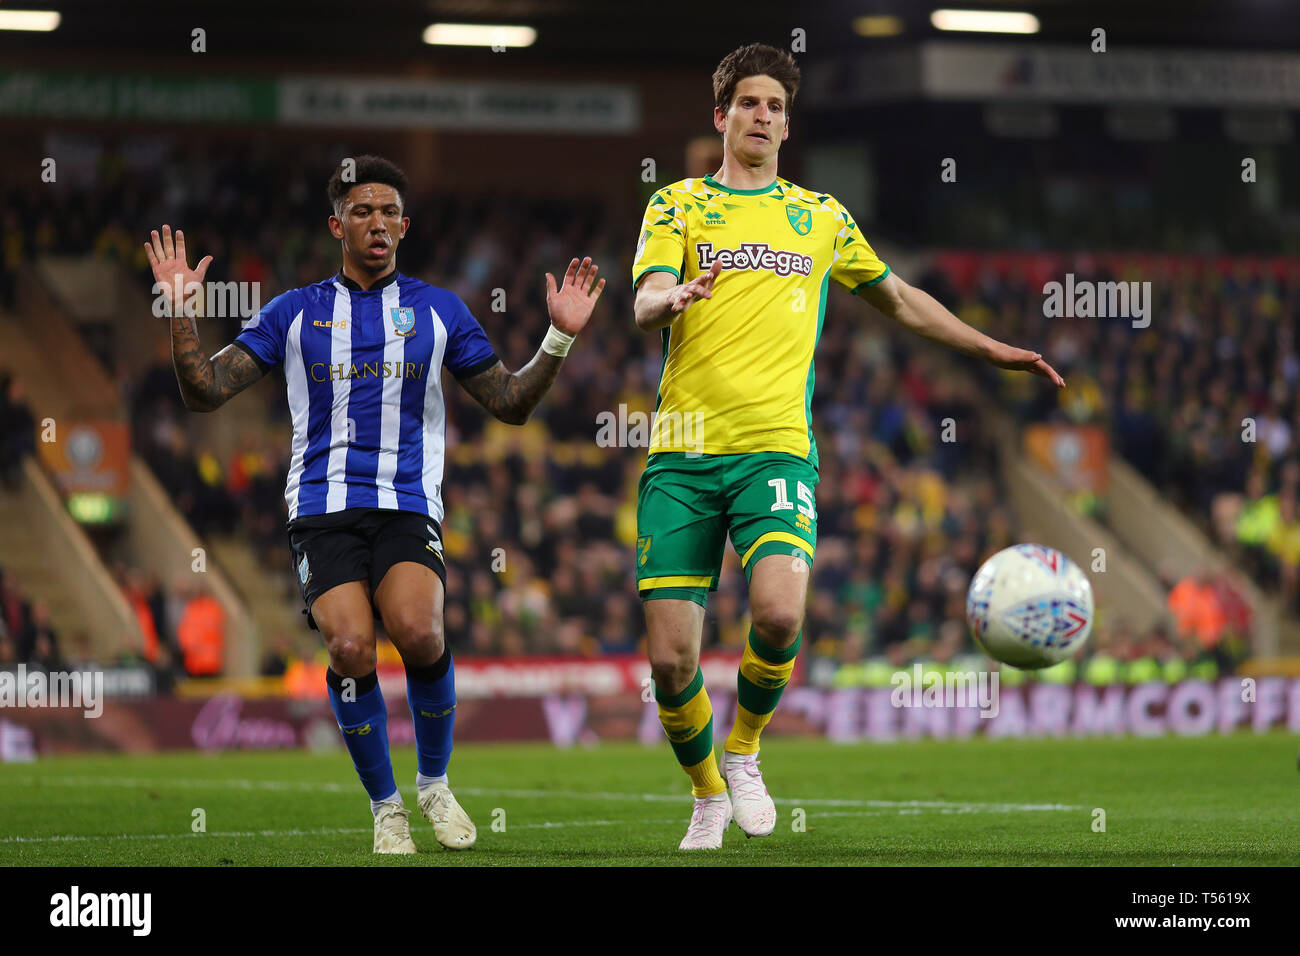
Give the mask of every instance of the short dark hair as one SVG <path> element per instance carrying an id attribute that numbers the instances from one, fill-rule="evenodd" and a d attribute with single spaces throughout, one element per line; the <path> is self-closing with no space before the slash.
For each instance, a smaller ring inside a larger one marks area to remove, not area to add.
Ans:
<path id="1" fill-rule="evenodd" d="M 330 203 L 336 215 L 341 211 L 342 205 L 353 186 L 375 182 L 393 187 L 399 195 L 399 200 L 404 204 L 409 182 L 401 168 L 386 158 L 374 155 L 363 155 L 352 158 L 354 166 L 350 170 L 349 180 L 344 182 L 343 175 L 346 161 L 336 167 L 328 183 L 327 192 Z"/>
<path id="2" fill-rule="evenodd" d="M 752 76 L 767 75 L 778 81 L 785 89 L 787 113 L 792 107 L 794 99 L 799 87 L 801 74 L 798 66 L 792 55 L 781 49 L 763 44 L 753 43 L 734 50 L 722 59 L 712 76 L 716 107 L 726 112 L 729 108 L 739 81 Z"/>

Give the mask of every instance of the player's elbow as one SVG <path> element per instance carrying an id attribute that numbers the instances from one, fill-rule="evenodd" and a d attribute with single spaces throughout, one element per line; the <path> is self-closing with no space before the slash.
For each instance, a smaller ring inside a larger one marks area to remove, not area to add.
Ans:
<path id="1" fill-rule="evenodd" d="M 653 318 L 649 311 L 645 306 L 643 298 L 639 294 L 634 301 L 634 319 L 638 329 L 643 332 L 650 331 L 649 324 Z"/>
<path id="2" fill-rule="evenodd" d="M 193 412 L 210 412 L 215 410 L 220 405 L 208 401 L 197 396 L 190 395 L 182 392 L 182 401 L 186 409 Z"/>
<path id="3" fill-rule="evenodd" d="M 495 410 L 494 414 L 497 419 L 505 424 L 514 425 L 522 425 L 527 423 L 531 417 L 532 409 L 506 408 Z"/>
<path id="4" fill-rule="evenodd" d="M 642 310 L 638 309 L 634 311 L 635 323 L 641 332 L 655 332 L 670 324 L 672 316 L 661 314 L 649 309 Z"/>

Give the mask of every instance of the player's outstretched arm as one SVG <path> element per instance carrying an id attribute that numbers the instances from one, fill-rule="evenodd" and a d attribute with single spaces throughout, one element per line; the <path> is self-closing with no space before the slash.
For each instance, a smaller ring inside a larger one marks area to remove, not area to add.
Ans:
<path id="1" fill-rule="evenodd" d="M 1047 379 L 1060 388 L 1066 384 L 1059 374 L 1043 360 L 1041 354 L 1002 343 L 967 325 L 927 293 L 909 285 L 891 272 L 886 278 L 872 286 L 865 287 L 858 294 L 881 312 L 915 333 L 961 352 L 982 359 L 1002 368 L 1028 371 Z"/>
<path id="2" fill-rule="evenodd" d="M 192 283 L 201 283 L 212 260 L 211 256 L 204 257 L 192 271 L 188 266 L 183 231 L 177 230 L 174 243 L 169 225 L 163 225 L 161 234 L 155 229 L 145 248 L 156 282 L 169 292 L 171 300 L 170 320 L 173 362 L 185 408 L 195 411 L 213 411 L 261 377 L 263 373 L 249 354 L 235 345 L 228 346 L 210 359 L 202 353 L 197 333 L 197 317 L 185 315 L 185 288 Z"/>
<path id="3" fill-rule="evenodd" d="M 637 326 L 643 331 L 655 331 L 668 325 L 692 303 L 698 299 L 712 298 L 714 282 L 721 271 L 721 263 L 715 262 L 709 271 L 686 283 L 678 284 L 671 273 L 661 271 L 647 272 L 638 287 L 634 305 L 634 313 Z"/>
<path id="4" fill-rule="evenodd" d="M 461 381 L 462 387 L 481 405 L 498 419 L 509 424 L 524 424 L 554 382 L 574 337 L 585 328 L 606 283 L 605 279 L 596 280 L 598 268 L 588 256 L 580 263 L 576 258 L 572 260 L 558 289 L 553 275 L 547 272 L 547 306 L 552 328 L 533 359 L 521 369 L 512 373 L 500 362 L 485 371 Z"/>

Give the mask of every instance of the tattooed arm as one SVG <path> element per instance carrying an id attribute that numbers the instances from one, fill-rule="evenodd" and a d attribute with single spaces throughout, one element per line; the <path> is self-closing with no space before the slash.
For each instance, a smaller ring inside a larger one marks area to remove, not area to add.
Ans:
<path id="1" fill-rule="evenodd" d="M 195 328 L 195 318 L 180 316 L 171 318 L 172 353 L 174 366 L 186 409 L 201 412 L 213 411 L 244 389 L 262 377 L 264 373 L 249 353 L 235 344 L 227 346 L 210 359 L 204 357 Z"/>
<path id="2" fill-rule="evenodd" d="M 185 288 L 194 283 L 201 284 L 213 257 L 205 256 L 193 271 L 188 267 L 183 232 L 177 230 L 174 245 L 170 227 L 164 224 L 161 235 L 155 229 L 145 247 L 156 280 L 155 293 L 170 296 L 170 320 L 173 363 L 186 409 L 204 412 L 214 410 L 261 377 L 265 372 L 250 353 L 237 345 L 229 346 L 210 359 L 204 356 L 197 336 L 197 318 L 185 314 Z"/>
<path id="3" fill-rule="evenodd" d="M 498 419 L 509 424 L 523 425 L 555 380 L 563 361 L 563 355 L 554 353 L 567 351 L 568 344 L 555 344 L 553 336 L 568 341 L 584 329 L 606 283 L 605 279 L 596 280 L 598 269 L 588 256 L 581 261 L 573 258 L 558 289 L 553 274 L 547 272 L 547 304 L 552 330 L 532 360 L 518 372 L 510 373 L 500 361 L 486 370 L 460 381 L 465 390 Z"/>
<path id="4" fill-rule="evenodd" d="M 557 377 L 564 358 L 539 350 L 531 362 L 517 372 L 511 374 L 499 360 L 493 367 L 459 382 L 463 388 L 481 405 L 498 419 L 508 424 L 520 425 L 525 423 Z"/>

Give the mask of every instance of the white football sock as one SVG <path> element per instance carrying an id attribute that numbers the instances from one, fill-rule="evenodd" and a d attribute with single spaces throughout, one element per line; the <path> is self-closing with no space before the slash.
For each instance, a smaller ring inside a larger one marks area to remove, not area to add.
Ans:
<path id="1" fill-rule="evenodd" d="M 448 774 L 444 774 L 439 776 L 427 776 L 417 772 L 417 788 L 421 793 L 430 786 L 436 784 L 448 784 Z"/>
<path id="2" fill-rule="evenodd" d="M 383 800 L 376 801 L 372 799 L 370 803 L 372 814 L 377 814 L 382 804 L 387 803 L 396 803 L 404 806 L 400 791 L 394 790 L 393 794 Z"/>

